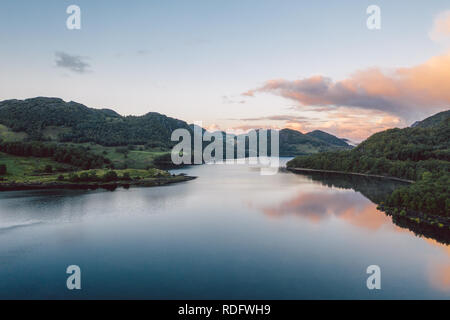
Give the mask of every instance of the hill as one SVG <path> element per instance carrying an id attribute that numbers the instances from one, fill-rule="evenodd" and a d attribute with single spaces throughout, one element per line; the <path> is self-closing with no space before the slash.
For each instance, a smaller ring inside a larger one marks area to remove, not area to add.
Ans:
<path id="1" fill-rule="evenodd" d="M 289 156 L 313 154 L 322 152 L 343 149 L 349 149 L 353 148 L 349 144 L 330 134 L 317 130 L 315 134 L 310 133 L 304 134 L 298 131 L 289 129 L 282 129 L 279 134 L 280 138 L 280 156 Z M 335 141 L 342 141 L 339 143 Z"/>
<path id="2" fill-rule="evenodd" d="M 312 169 L 381 175 L 413 180 L 417 182 L 408 187 L 401 188 L 393 192 L 383 203 L 389 212 L 405 215 L 409 214 L 417 217 L 416 213 L 420 212 L 425 215 L 421 217 L 430 223 L 435 222 L 432 217 L 446 217 L 448 225 L 450 226 L 450 192 L 449 188 L 450 182 L 450 111 L 445 111 L 419 122 L 415 127 L 400 129 L 392 129 L 374 134 L 351 151 L 331 152 L 295 158 L 287 164 L 288 168 L 308 168 Z"/>
<path id="3" fill-rule="evenodd" d="M 320 140 L 336 146 L 341 147 L 348 148 L 349 146 L 345 139 L 340 139 L 335 136 L 320 130 L 316 130 L 305 134 L 309 136 L 316 138 Z"/>
<path id="4" fill-rule="evenodd" d="M 191 129 L 186 122 L 153 112 L 142 116 L 122 116 L 109 109 L 94 109 L 75 102 L 65 102 L 61 99 L 40 97 L 26 100 L 8 100 L 0 102 L 0 123 L 15 132 L 21 132 L 26 134 L 30 140 L 38 141 L 55 140 L 59 142 L 73 142 L 77 143 L 92 142 L 107 146 L 135 145 L 148 144 L 152 146 L 171 147 L 170 136 L 173 130 L 180 128 Z"/>

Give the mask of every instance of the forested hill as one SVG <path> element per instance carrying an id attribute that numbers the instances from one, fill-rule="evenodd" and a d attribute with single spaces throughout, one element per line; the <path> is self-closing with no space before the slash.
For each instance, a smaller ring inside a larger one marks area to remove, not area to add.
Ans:
<path id="1" fill-rule="evenodd" d="M 76 143 L 93 142 L 105 146 L 144 145 L 151 147 L 159 147 L 163 149 L 168 149 L 175 144 L 170 138 L 173 131 L 178 128 L 185 128 L 192 133 L 193 127 L 185 122 L 157 113 L 152 112 L 142 116 L 122 116 L 112 110 L 106 109 L 94 109 L 75 102 L 66 102 L 58 98 L 51 98 L 40 97 L 24 100 L 8 100 L 0 102 L 0 125 L 4 126 L 3 130 L 10 135 L 15 134 L 23 139 L 34 141 L 72 142 Z M 280 131 L 280 154 L 288 156 L 311 154 L 319 152 L 351 148 L 347 143 L 340 139 L 324 132 L 315 131 L 306 135 L 294 130 L 284 129 Z M 0 126 L 0 139 L 5 137 L 1 135 L 2 127 Z"/>
<path id="2" fill-rule="evenodd" d="M 319 130 L 315 130 L 306 134 L 307 136 L 313 137 L 328 143 L 334 145 L 342 147 L 347 147 L 349 146 L 347 142 L 343 139 L 340 139 L 335 136 L 323 131 Z"/>
<path id="3" fill-rule="evenodd" d="M 353 147 L 333 135 L 323 132 L 319 135 L 304 134 L 298 131 L 290 129 L 282 129 L 279 134 L 280 140 L 280 155 L 285 156 L 304 155 L 336 150 L 343 150 L 352 148 Z M 337 140 L 341 141 L 343 143 L 336 143 Z"/>
<path id="4" fill-rule="evenodd" d="M 94 109 L 75 102 L 65 102 L 61 99 L 40 97 L 26 100 L 8 100 L 0 102 L 0 123 L 16 132 L 25 132 L 31 140 L 43 141 L 51 138 L 63 142 L 93 142 L 107 146 L 115 146 L 133 144 L 153 144 L 154 146 L 169 147 L 171 134 L 174 129 L 181 128 L 191 129 L 186 122 L 168 117 L 157 113 L 149 113 L 143 116 L 122 116 L 109 109 Z"/>
<path id="5" fill-rule="evenodd" d="M 387 200 L 387 204 L 406 211 L 411 210 L 420 211 L 430 215 L 436 215 L 450 217 L 450 111 L 445 111 L 419 122 L 416 126 L 402 129 L 392 129 L 374 134 L 351 151 L 329 152 L 309 156 L 297 157 L 287 164 L 288 168 L 304 168 L 372 174 L 396 177 L 417 181 L 412 186 L 396 191 Z"/>
<path id="6" fill-rule="evenodd" d="M 450 113 L 447 118 L 443 119 L 432 126 L 422 126 L 400 129 L 392 129 L 377 133 L 373 135 L 355 148 L 354 152 L 362 156 L 366 156 L 378 158 L 385 158 L 390 160 L 413 161 L 423 161 L 433 159 L 450 161 Z M 409 177 L 414 179 L 415 177 Z"/>

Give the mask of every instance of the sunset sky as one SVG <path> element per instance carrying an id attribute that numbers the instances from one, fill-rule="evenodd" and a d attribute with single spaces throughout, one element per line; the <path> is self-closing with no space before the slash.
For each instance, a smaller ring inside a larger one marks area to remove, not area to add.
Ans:
<path id="1" fill-rule="evenodd" d="M 0 89 L 0 100 L 50 96 L 76 101 L 95 108 L 111 108 L 124 115 L 141 115 L 153 110 L 188 122 L 201 121 L 206 128 L 234 131 L 263 127 L 281 128 L 288 127 L 304 132 L 320 129 L 358 142 L 375 132 L 392 127 L 402 127 L 439 111 L 450 109 L 450 5 L 448 0 L 418 1 L 302 1 L 296 0 L 184 1 L 84 1 L 44 1 L 2 0 L 0 10 Z M 66 25 L 66 7 L 76 3 L 81 9 L 81 30 L 67 30 Z M 369 30 L 366 26 L 366 8 L 373 3 L 381 7 L 381 30 Z"/>

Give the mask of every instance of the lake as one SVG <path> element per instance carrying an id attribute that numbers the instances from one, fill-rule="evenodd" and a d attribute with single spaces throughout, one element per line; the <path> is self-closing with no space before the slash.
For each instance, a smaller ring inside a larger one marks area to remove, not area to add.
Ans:
<path id="1" fill-rule="evenodd" d="M 396 186 L 392 181 L 367 179 L 360 181 L 339 177 L 328 178 L 281 172 L 275 175 L 261 175 L 257 165 L 220 165 L 196 166 L 174 170 L 199 177 L 193 181 L 161 187 L 87 191 L 73 190 L 25 191 L 0 193 L 0 298 L 123 299 L 331 299 L 450 298 L 450 247 L 430 238 L 420 237 L 408 229 L 394 224 L 391 218 L 378 210 L 370 198 Z M 66 289 L 66 268 L 70 265 L 79 265 L 82 271 L 81 290 Z M 381 290 L 368 290 L 366 284 L 368 265 L 378 265 L 381 269 Z"/>

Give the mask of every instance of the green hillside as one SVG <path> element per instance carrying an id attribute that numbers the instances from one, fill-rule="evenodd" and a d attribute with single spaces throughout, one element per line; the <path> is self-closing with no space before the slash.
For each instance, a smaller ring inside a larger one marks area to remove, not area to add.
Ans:
<path id="1" fill-rule="evenodd" d="M 298 131 L 289 129 L 282 129 L 279 134 L 280 138 L 280 156 L 286 156 L 305 155 L 329 151 L 350 149 L 352 147 L 338 138 L 330 134 L 323 132 L 317 136 L 309 134 L 304 134 Z M 342 143 L 336 144 L 335 140 L 340 140 Z"/>
<path id="2" fill-rule="evenodd" d="M 65 102 L 61 99 L 40 97 L 26 100 L 8 100 L 0 102 L 0 123 L 15 132 L 25 132 L 32 141 L 55 140 L 61 142 L 74 142 L 79 143 L 92 142 L 107 146 L 111 146 L 147 144 L 153 147 L 171 147 L 170 136 L 173 130 L 180 128 L 191 129 L 186 122 L 168 117 L 157 113 L 149 113 L 143 116 L 122 116 L 109 109 L 94 109 L 75 102 Z"/>

